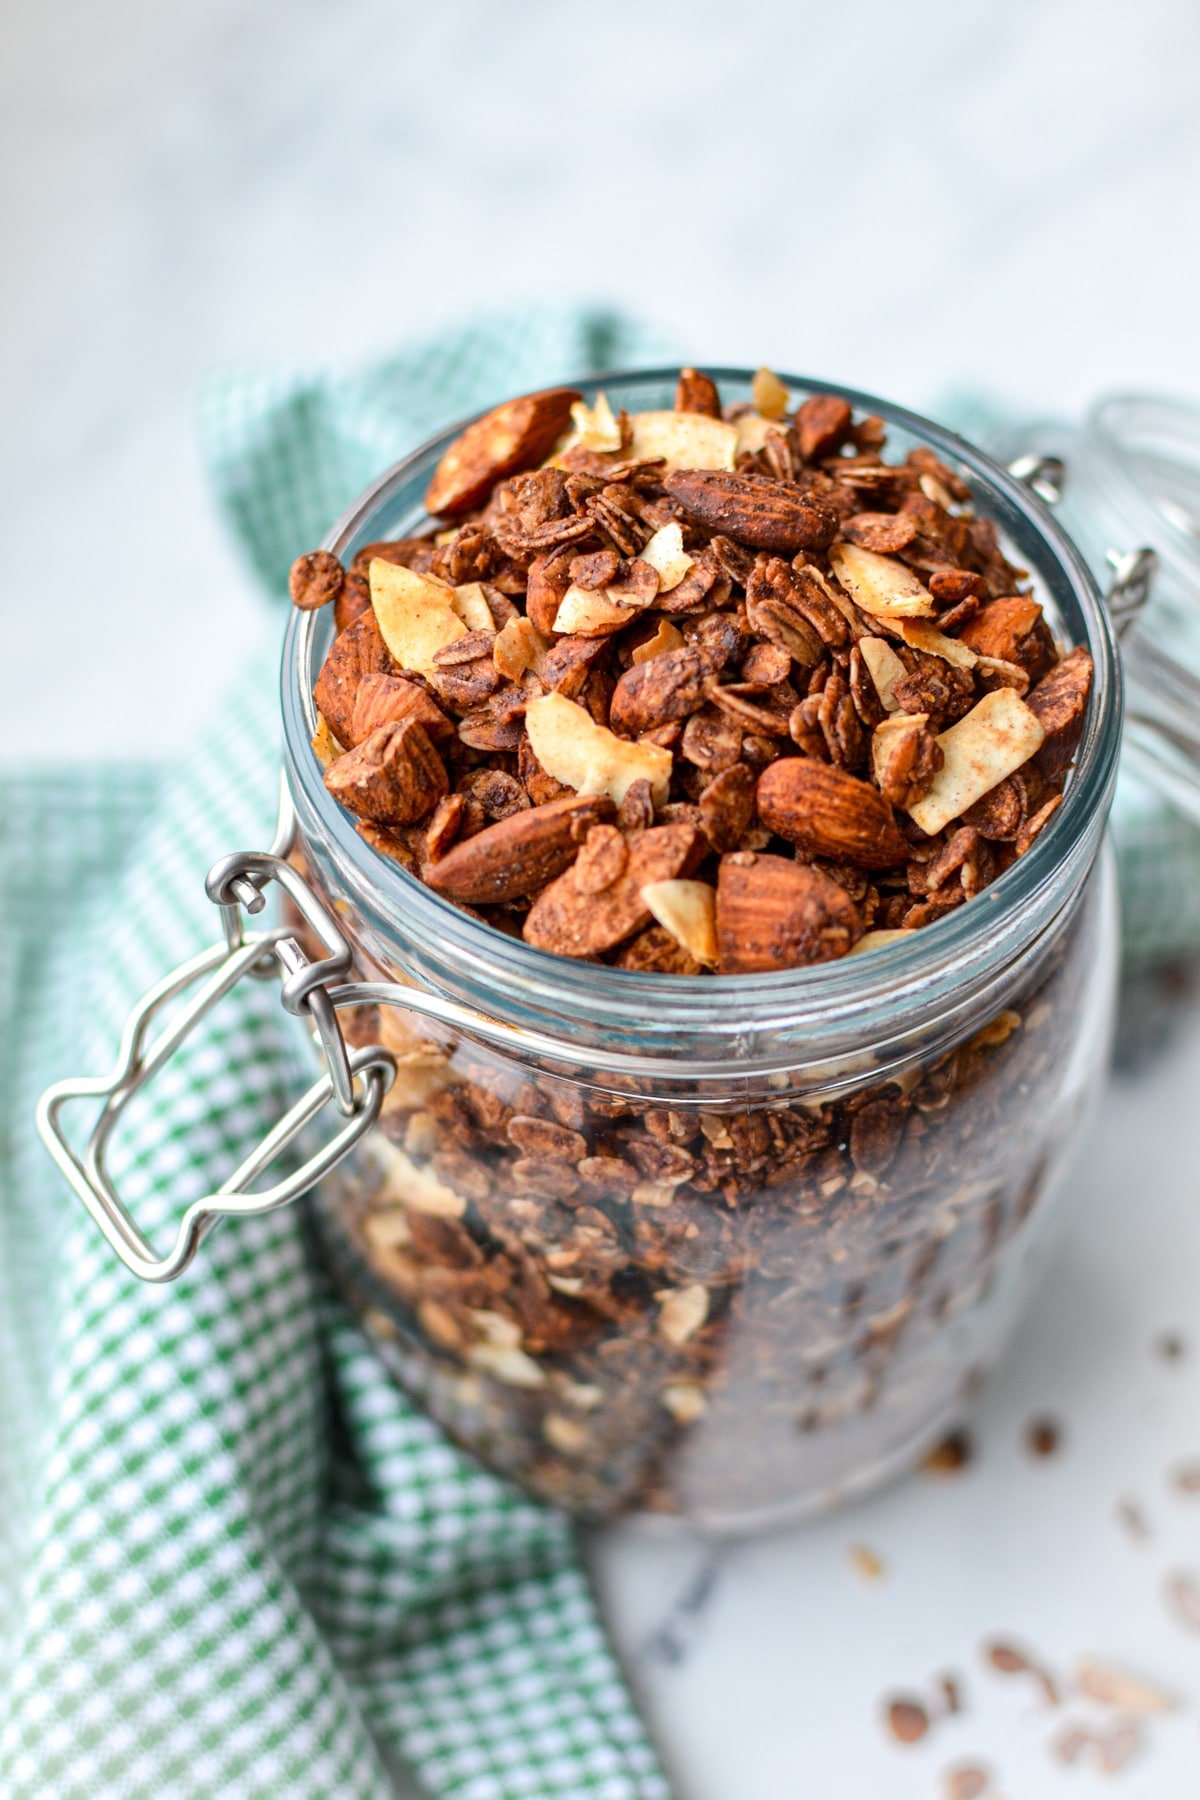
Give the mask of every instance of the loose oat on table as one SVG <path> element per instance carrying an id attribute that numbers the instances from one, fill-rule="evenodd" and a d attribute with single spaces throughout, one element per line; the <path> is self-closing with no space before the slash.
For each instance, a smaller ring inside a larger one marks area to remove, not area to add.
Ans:
<path id="1" fill-rule="evenodd" d="M 347 568 L 315 551 L 292 570 L 297 605 L 331 605 L 335 632 L 314 689 L 325 784 L 382 858 L 495 930 L 551 954 L 671 977 L 747 976 L 877 955 L 979 897 L 1052 826 L 1091 691 L 1088 653 L 1057 644 L 1039 603 L 957 474 L 924 447 L 889 461 L 883 428 L 836 397 L 794 398 L 770 371 L 759 371 L 750 405 L 727 410 L 710 375 L 682 370 L 674 409 L 629 415 L 563 387 L 505 402 L 465 431 L 444 455 L 426 499 L 438 522 L 425 534 L 363 547 Z M 599 1516 L 624 1506 L 724 1514 L 798 1479 L 816 1488 L 955 1415 L 973 1383 L 947 1350 L 961 1316 L 988 1292 L 1040 1194 L 1054 1139 L 1014 1140 L 1011 1118 L 1036 1105 L 1062 1059 L 1087 958 L 1045 954 L 1021 993 L 897 1075 L 813 1099 L 801 1088 L 710 1109 L 513 1064 L 385 1009 L 360 1008 L 347 1035 L 393 1048 L 400 1068 L 358 1183 L 317 1201 L 332 1254 L 397 1373 L 449 1430 L 544 1497 Z M 962 1434 L 929 1456 L 931 1469 L 963 1466 Z"/>

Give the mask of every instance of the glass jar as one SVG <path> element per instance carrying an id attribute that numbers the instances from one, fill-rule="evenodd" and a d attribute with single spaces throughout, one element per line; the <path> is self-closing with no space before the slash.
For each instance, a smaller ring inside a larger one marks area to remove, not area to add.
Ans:
<path id="1" fill-rule="evenodd" d="M 1064 803 L 1029 851 L 977 898 L 902 942 L 836 962 L 773 974 L 689 979 L 550 957 L 455 908 L 368 845 L 323 786 L 311 689 L 333 629 L 327 612 L 293 614 L 285 643 L 282 690 L 289 817 L 271 856 L 227 858 L 208 879 L 228 936 L 189 979 L 282 965 L 284 1005 L 310 1014 L 330 1068 L 226 1189 L 188 1212 L 171 1255 L 155 1259 L 102 1179 L 101 1156 L 74 1159 L 54 1126 L 60 1100 L 98 1088 L 61 1083 L 43 1106 L 43 1132 L 67 1175 L 129 1265 L 153 1280 L 178 1274 L 214 1217 L 279 1204 L 324 1174 L 311 1205 L 328 1264 L 397 1378 L 459 1442 L 539 1496 L 592 1519 L 631 1508 L 732 1532 L 766 1528 L 829 1506 L 914 1462 L 946 1427 L 998 1352 L 1028 1294 L 1061 1182 L 1106 1069 L 1117 958 L 1114 886 L 1103 839 L 1121 745 L 1122 683 L 1110 618 L 1085 562 L 1035 490 L 944 429 L 853 390 L 785 377 L 795 396 L 829 392 L 885 419 L 892 454 L 926 443 L 961 476 L 1031 578 L 1061 641 L 1090 647 L 1095 686 Z M 347 562 L 363 544 L 420 529 L 427 481 L 457 427 L 389 471 L 347 514 L 323 546 Z M 347 1116 L 335 1144 L 265 1193 L 239 1191 L 331 1094 Z M 633 412 L 671 405 L 677 370 L 578 383 Z M 249 937 L 241 917 L 278 878 L 301 912 L 300 925 Z M 749 372 L 712 370 L 727 403 L 749 399 Z M 114 1116 L 139 1071 L 134 1060 L 107 1112 Z M 179 981 L 147 1002 L 147 1015 L 180 989 Z"/>
<path id="2" fill-rule="evenodd" d="M 289 630 L 283 686 L 287 765 L 305 871 L 353 943 L 357 970 L 380 994 L 340 1015 L 351 1042 L 387 1044 L 400 1064 L 376 1130 L 315 1196 L 315 1214 L 330 1263 L 399 1379 L 456 1438 L 539 1495 L 592 1518 L 626 1507 L 684 1516 L 711 1529 L 752 1529 L 821 1508 L 911 1462 L 943 1429 L 997 1351 L 1028 1287 L 1053 1193 L 1105 1068 L 1117 954 L 1111 881 L 1097 857 L 1116 764 L 1121 702 L 1111 636 L 1091 578 L 1034 496 L 942 432 L 851 395 L 887 420 L 892 453 L 925 441 L 961 473 L 1033 576 L 1062 636 L 1089 644 L 1098 665 L 1094 698 L 1067 805 L 1030 852 L 979 899 L 899 947 L 784 974 L 689 980 L 557 959 L 475 921 L 378 856 L 331 801 L 309 743 L 317 725 L 310 694 L 333 627 L 323 614 L 295 615 Z M 364 543 L 412 532 L 442 440 L 389 474 L 345 519 L 326 545 L 347 562 Z M 398 982 L 448 997 L 503 1030 L 442 1030 L 388 1003 Z M 673 372 L 603 383 L 615 409 L 670 406 Z M 717 375 L 726 400 L 748 398 L 746 376 Z"/>

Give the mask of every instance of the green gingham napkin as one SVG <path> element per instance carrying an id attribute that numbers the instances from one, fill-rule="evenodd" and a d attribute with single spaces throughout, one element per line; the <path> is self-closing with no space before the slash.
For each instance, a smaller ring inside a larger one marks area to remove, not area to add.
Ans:
<path id="1" fill-rule="evenodd" d="M 57 1075 L 109 1069 L 126 1011 L 167 968 L 220 936 L 202 878 L 218 854 L 269 843 L 278 784 L 277 634 L 185 764 L 165 777 L 138 767 L 6 775 L 0 802 L 0 1024 L 9 1053 L 0 1092 L 0 1790 L 10 1800 L 209 1799 L 384 1800 L 414 1772 L 427 1792 L 470 1800 L 666 1800 L 667 1788 L 599 1624 L 571 1525 L 481 1470 L 403 1398 L 309 1258 L 300 1210 L 223 1226 L 178 1284 L 149 1288 L 124 1272 L 34 1140 L 30 1123 L 38 1091 Z M 365 482 L 439 423 L 515 390 L 662 351 L 648 335 L 602 318 L 546 311 L 498 321 L 396 358 L 360 381 L 230 381 L 211 394 L 205 433 L 219 499 L 265 581 L 278 595 L 293 554 L 312 545 Z M 113 1175 L 151 1241 L 170 1241 L 183 1204 L 231 1166 L 312 1076 L 307 1051 L 279 1010 L 276 987 L 248 982 L 204 1025 L 127 1123 Z"/>
<path id="2" fill-rule="evenodd" d="M 665 1800 L 667 1789 L 599 1626 L 569 1525 L 480 1470 L 401 1397 L 310 1260 L 298 1210 L 223 1226 L 178 1285 L 149 1289 L 125 1274 L 35 1142 L 30 1123 L 38 1092 L 57 1075 L 108 1069 L 127 1008 L 166 969 L 219 935 L 202 877 L 218 854 L 270 841 L 279 760 L 273 641 L 189 759 L 170 774 L 134 767 L 7 774 L 0 788 L 0 1022 L 8 1054 L 0 1100 L 0 1793 L 15 1800 L 189 1799 L 385 1800 L 413 1770 L 429 1793 L 471 1800 Z M 647 332 L 603 318 L 537 309 L 426 344 L 350 379 L 238 378 L 211 390 L 205 414 L 206 449 L 220 505 L 270 593 L 282 594 L 288 567 L 378 471 L 445 421 L 507 394 L 598 367 L 652 361 L 667 353 Z M 152 1241 L 166 1237 L 208 1170 L 228 1168 L 312 1075 L 307 1054 L 279 1012 L 276 988 L 247 984 L 158 1079 L 155 1102 L 130 1118 L 113 1172 Z M 1128 796 L 1120 811 L 1129 946 L 1157 955 L 1200 940 L 1200 839 Z"/>

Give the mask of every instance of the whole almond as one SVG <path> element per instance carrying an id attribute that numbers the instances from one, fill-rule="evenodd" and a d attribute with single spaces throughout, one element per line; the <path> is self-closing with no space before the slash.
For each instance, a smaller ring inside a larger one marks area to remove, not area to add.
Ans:
<path id="1" fill-rule="evenodd" d="M 570 424 L 570 407 L 582 397 L 574 389 L 556 388 L 513 399 L 498 406 L 466 428 L 443 455 L 424 500 L 429 514 L 449 517 L 469 511 L 482 503 L 499 480 L 541 461 Z"/>
<path id="2" fill-rule="evenodd" d="M 756 804 L 760 818 L 771 830 L 809 852 L 866 869 L 887 869 L 907 860 L 910 848 L 897 826 L 890 806 L 871 785 L 834 767 L 802 757 L 787 757 L 770 764 L 759 779 Z"/>
<path id="3" fill-rule="evenodd" d="M 718 874 L 716 921 L 720 974 L 765 972 L 826 962 L 845 954 L 862 929 L 859 911 L 843 888 L 824 873 L 784 857 L 745 852 L 723 857 Z"/>
<path id="4" fill-rule="evenodd" d="M 378 824 L 411 825 L 429 813 L 450 790 L 446 770 L 422 726 L 412 719 L 383 725 L 362 743 L 342 756 L 325 772 L 325 784 L 333 796 L 357 816 Z"/>
<path id="5" fill-rule="evenodd" d="M 589 827 L 612 818 L 615 808 L 608 796 L 584 797 L 574 795 L 515 812 L 459 843 L 425 870 L 425 880 L 435 891 L 457 902 L 493 904 L 533 895 L 556 878 L 572 862 Z"/>
<path id="6" fill-rule="evenodd" d="M 669 473 L 664 484 L 668 494 L 687 515 L 712 530 L 751 547 L 792 554 L 800 550 L 826 548 L 837 531 L 836 516 L 801 493 L 793 484 L 717 470 L 682 469 Z"/>

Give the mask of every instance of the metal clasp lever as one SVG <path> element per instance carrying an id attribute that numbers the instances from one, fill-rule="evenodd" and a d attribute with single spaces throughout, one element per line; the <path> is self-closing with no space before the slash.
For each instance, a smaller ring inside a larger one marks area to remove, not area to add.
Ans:
<path id="1" fill-rule="evenodd" d="M 351 950 L 333 918 L 298 872 L 278 855 L 242 853 L 224 859 L 210 872 L 206 890 L 221 909 L 226 938 L 179 967 L 144 995 L 126 1022 L 115 1068 L 108 1077 L 67 1079 L 50 1086 L 37 1106 L 37 1128 L 52 1158 L 120 1258 L 135 1275 L 152 1283 L 173 1280 L 189 1265 L 207 1232 L 222 1216 L 263 1214 L 296 1199 L 330 1171 L 375 1124 L 395 1074 L 395 1060 L 382 1045 L 348 1051 L 328 988 L 343 982 L 351 967 Z M 214 1193 L 192 1203 L 182 1217 L 172 1249 L 160 1258 L 132 1220 L 105 1169 L 108 1144 L 121 1114 L 202 1020 L 246 976 L 265 978 L 282 975 L 282 1001 L 288 1012 L 310 1015 L 325 1054 L 326 1070 Z M 247 1192 L 247 1186 L 281 1154 L 332 1096 L 346 1120 L 339 1133 L 292 1173 L 268 1188 Z M 314 962 L 284 926 L 253 934 L 246 932 L 241 910 L 262 911 L 264 887 L 272 880 L 282 885 L 327 954 Z M 82 1155 L 75 1150 L 61 1123 L 62 1112 L 71 1102 L 90 1099 L 103 1103 Z M 149 1038 L 156 1017 L 198 983 L 196 990 L 157 1037 Z"/>

